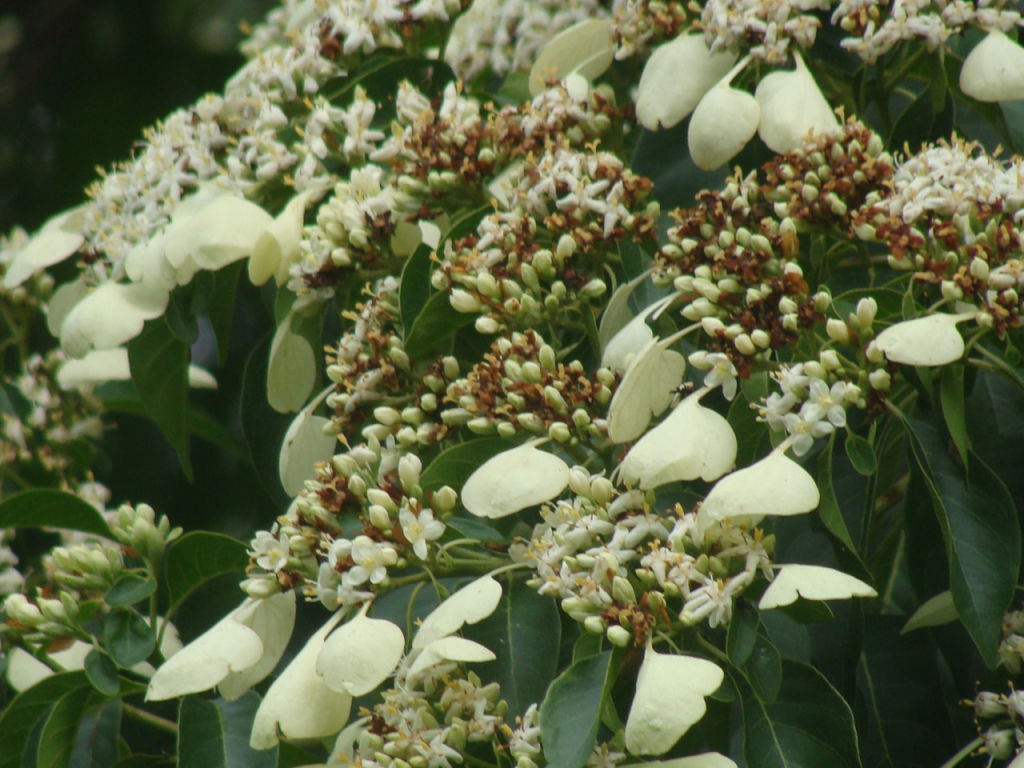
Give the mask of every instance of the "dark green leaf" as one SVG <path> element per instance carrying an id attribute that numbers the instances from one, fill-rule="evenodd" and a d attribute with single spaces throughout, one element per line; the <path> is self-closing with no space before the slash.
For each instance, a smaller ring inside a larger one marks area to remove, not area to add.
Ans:
<path id="1" fill-rule="evenodd" d="M 420 313 L 427 302 L 431 292 L 430 279 L 432 248 L 422 243 L 407 260 L 402 271 L 399 295 L 400 315 L 402 323 L 405 328 L 411 328 Z"/>
<path id="2" fill-rule="evenodd" d="M 85 712 L 77 730 L 73 754 L 68 768 L 112 768 L 119 760 L 119 744 L 122 715 L 122 705 L 119 699 L 109 701 L 102 706 Z"/>
<path id="3" fill-rule="evenodd" d="M 908 106 L 895 123 L 887 146 L 903 149 L 904 145 L 909 146 L 909 152 L 917 152 L 922 144 L 934 141 L 941 137 L 948 136 L 952 129 L 955 116 L 955 108 L 953 98 L 947 94 L 942 101 L 942 108 L 937 111 L 933 110 L 934 96 L 930 85 Z"/>
<path id="4" fill-rule="evenodd" d="M 756 632 L 747 662 L 743 666 L 748 681 L 758 697 L 764 704 L 770 704 L 777 700 L 782 682 L 782 661 L 781 656 L 764 631 Z"/>
<path id="5" fill-rule="evenodd" d="M 39 489 L 26 491 L 13 495 L 0 503 L 0 529 L 30 527 L 34 528 L 47 527 L 70 529 L 109 538 L 113 537 L 105 520 L 93 506 L 70 493 L 48 489 Z"/>
<path id="6" fill-rule="evenodd" d="M 283 509 L 291 501 L 282 488 L 279 477 L 279 452 L 286 432 L 294 416 L 280 413 L 269 406 L 267 394 L 267 371 L 272 337 L 268 335 L 256 345 L 248 359 L 243 376 L 241 404 L 241 425 L 251 460 L 261 484 L 275 505 Z"/>
<path id="7" fill-rule="evenodd" d="M 835 490 L 832 474 L 834 435 L 829 441 L 827 446 L 819 456 L 817 464 L 818 474 L 818 485 L 820 493 L 819 515 L 822 522 L 829 531 L 852 552 L 857 553 L 849 531 L 844 520 Z"/>
<path id="8" fill-rule="evenodd" d="M 857 740 L 852 713 L 848 705 L 822 676 L 810 666 L 785 659 L 782 663 L 782 680 L 778 695 L 771 704 L 764 704 L 742 680 L 736 680 L 741 699 L 744 725 L 744 755 L 749 768 L 860 768 Z"/>
<path id="9" fill-rule="evenodd" d="M 961 462 L 967 467 L 970 444 L 967 431 L 965 405 L 964 376 L 964 367 L 958 365 L 944 367 L 940 379 L 940 399 L 944 421 L 951 437 L 960 455 Z"/>
<path id="10" fill-rule="evenodd" d="M 735 665 L 740 667 L 746 664 L 752 653 L 757 639 L 758 629 L 760 622 L 757 611 L 751 606 L 740 601 L 736 601 L 732 620 L 729 624 L 726 642 L 726 648 L 730 661 Z"/>
<path id="11" fill-rule="evenodd" d="M 79 723 L 83 715 L 86 702 L 91 694 L 91 688 L 83 687 L 68 692 L 55 702 L 46 720 L 41 733 L 36 764 L 38 768 L 62 768 L 69 765 L 75 746 L 75 737 Z"/>
<path id="12" fill-rule="evenodd" d="M 138 612 L 128 609 L 115 611 L 106 620 L 104 627 L 104 644 L 113 660 L 121 667 L 129 668 L 147 659 L 154 650 L 156 643 L 156 636 L 145 619 Z"/>
<path id="13" fill-rule="evenodd" d="M 168 326 L 176 337 L 187 345 L 193 344 L 199 336 L 199 329 L 197 319 L 188 289 L 179 288 L 172 292 L 164 317 Z"/>
<path id="14" fill-rule="evenodd" d="M 561 625 L 556 600 L 538 594 L 536 590 L 521 581 L 515 583 L 509 575 L 503 579 L 504 593 L 494 613 L 476 625 L 465 629 L 464 634 L 492 650 L 498 656 L 495 661 L 477 666 L 477 672 L 485 682 L 494 681 L 500 684 L 502 698 L 509 703 L 509 717 L 521 716 L 530 705 L 541 700 L 557 670 Z"/>
<path id="15" fill-rule="evenodd" d="M 211 701 L 195 696 L 187 696 L 182 699 L 179 712 L 178 751 L 178 768 L 277 768 L 278 749 L 254 750 L 248 745 L 253 721 L 261 699 L 254 691 L 249 691 L 238 700 L 230 702 L 219 699 Z"/>
<path id="16" fill-rule="evenodd" d="M 489 459 L 507 450 L 514 448 L 517 444 L 514 440 L 499 438 L 479 438 L 453 446 L 441 452 L 422 473 L 420 484 L 423 489 L 429 491 L 436 490 L 447 484 L 458 491 L 473 472 Z"/>
<path id="17" fill-rule="evenodd" d="M 238 261 L 213 273 L 213 285 L 206 311 L 217 342 L 218 363 L 222 366 L 226 363 L 230 345 L 230 334 L 239 275 L 245 265 L 246 261 Z"/>
<path id="18" fill-rule="evenodd" d="M 156 768 L 156 766 L 171 766 L 175 764 L 174 756 L 138 754 L 123 759 L 116 764 L 113 768 Z"/>
<path id="19" fill-rule="evenodd" d="M 0 749 L 0 768 L 18 768 L 21 764 L 22 755 L 34 726 L 46 711 L 65 695 L 78 689 L 90 690 L 89 683 L 84 672 L 77 671 L 53 675 L 45 679 L 18 695 L 0 715 L 0 733 L 3 737 L 3 749 Z"/>
<path id="20" fill-rule="evenodd" d="M 383 52 L 379 51 L 376 56 L 370 58 L 363 67 L 350 75 L 337 78 L 326 83 L 321 90 L 333 104 L 344 104 L 357 86 L 365 90 L 369 97 L 381 105 L 373 124 L 378 124 L 384 119 L 389 120 L 394 113 L 394 99 L 399 83 L 408 80 L 427 95 L 438 95 L 447 83 L 456 78 L 448 65 L 436 59 L 396 56 L 389 51 Z"/>
<path id="21" fill-rule="evenodd" d="M 765 423 L 758 421 L 756 410 L 750 406 L 750 401 L 742 395 L 735 398 L 730 407 L 727 415 L 727 419 L 736 436 L 738 448 L 736 462 L 738 466 L 747 466 L 755 462 L 761 455 L 760 445 L 768 433 L 769 429 Z"/>
<path id="22" fill-rule="evenodd" d="M 423 360 L 430 356 L 452 340 L 456 331 L 474 321 L 477 315 L 469 313 L 461 313 L 452 308 L 447 291 L 435 294 L 428 299 L 412 325 L 406 332 L 404 349 L 413 360 Z"/>
<path id="23" fill-rule="evenodd" d="M 84 663 L 84 671 L 93 687 L 100 693 L 108 698 L 118 695 L 120 688 L 117 666 L 106 652 L 95 647 L 87 656 Z"/>
<path id="24" fill-rule="evenodd" d="M 244 569 L 249 561 L 246 544 L 223 534 L 200 531 L 192 531 L 182 536 L 171 544 L 166 555 L 166 582 L 169 604 L 168 613 L 174 612 L 191 592 L 214 577 L 233 571 Z"/>
<path id="25" fill-rule="evenodd" d="M 448 523 L 448 528 L 454 531 L 464 538 L 473 538 L 483 541 L 505 541 L 504 535 L 478 518 L 465 516 L 451 518 Z"/>
<path id="26" fill-rule="evenodd" d="M 230 431 L 204 412 L 194 408 L 189 408 L 184 415 L 188 431 L 191 435 L 245 459 L 248 457 L 245 447 L 232 435 Z M 107 410 L 141 416 L 149 416 L 141 400 L 133 397 L 110 397 L 103 399 L 103 403 Z"/>
<path id="27" fill-rule="evenodd" d="M 156 423 L 177 453 L 185 476 L 192 481 L 192 471 L 189 455 L 189 438 L 187 425 L 182 416 L 187 410 L 188 396 L 188 369 L 190 357 L 189 345 L 176 336 L 164 317 L 146 322 L 141 334 L 127 344 L 131 376 L 149 417 Z"/>
<path id="28" fill-rule="evenodd" d="M 1014 595 L 1020 558 L 1020 529 L 1013 501 L 1000 480 L 977 455 L 971 454 L 969 478 L 964 477 L 963 469 L 954 463 L 934 426 L 926 422 L 901 416 L 911 433 L 913 453 L 920 468 L 945 540 L 950 570 L 950 585 L 958 613 L 986 663 L 993 668 L 998 661 L 997 649 L 1001 638 L 1002 618 Z"/>
<path id="29" fill-rule="evenodd" d="M 146 598 L 154 592 L 157 587 L 156 581 L 131 574 L 126 574 L 119 579 L 107 592 L 103 599 L 110 606 L 116 608 L 131 606 Z"/>
<path id="30" fill-rule="evenodd" d="M 877 460 L 872 444 L 868 440 L 849 430 L 844 445 L 846 453 L 854 469 L 861 475 L 869 476 L 875 473 L 878 467 Z"/>
<path id="31" fill-rule="evenodd" d="M 581 768 L 590 756 L 596 742 L 603 703 L 614 679 L 614 655 L 610 650 L 574 663 L 552 683 L 541 706 L 540 715 L 542 736 L 547 762 L 550 768 Z"/>

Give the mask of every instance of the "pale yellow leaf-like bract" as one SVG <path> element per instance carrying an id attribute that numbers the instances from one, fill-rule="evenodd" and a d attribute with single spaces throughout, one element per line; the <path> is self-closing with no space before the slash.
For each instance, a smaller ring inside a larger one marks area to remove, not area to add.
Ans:
<path id="1" fill-rule="evenodd" d="M 800 56 L 795 54 L 796 69 L 790 71 L 778 70 L 762 79 L 755 92 L 755 96 L 761 107 L 761 119 L 758 131 L 761 138 L 768 147 L 778 153 L 800 149 L 810 133 L 825 134 L 833 132 L 839 125 L 835 114 L 820 90 Z"/>
<path id="2" fill-rule="evenodd" d="M 569 478 L 569 468 L 562 459 L 550 453 L 542 451 L 528 443 L 492 457 L 478 468 L 467 480 L 461 492 L 462 501 L 466 509 L 476 516 L 495 519 L 513 514 L 525 508 L 539 504 L 554 498 L 567 486 Z"/>
<path id="3" fill-rule="evenodd" d="M 477 579 L 452 594 L 424 619 L 412 643 L 413 649 L 421 649 L 440 638 L 448 636 L 458 631 L 466 624 L 475 624 L 492 614 L 497 607 L 502 594 L 502 586 L 492 577 L 488 575 Z"/>
<path id="4" fill-rule="evenodd" d="M 960 74 L 960 87 L 964 94 L 983 102 L 991 102 L 1024 99 L 1024 48 L 1009 38 L 1004 32 L 994 29 L 977 45 L 972 49 L 964 61 Z"/>
<path id="5" fill-rule="evenodd" d="M 71 357 L 83 357 L 90 349 L 108 349 L 122 345 L 142 332 L 145 321 L 161 316 L 166 309 L 170 294 L 165 290 L 145 286 L 141 284 L 129 284 L 105 282 L 82 298 L 68 313 L 61 327 L 61 345 Z"/>
<path id="6" fill-rule="evenodd" d="M 643 434 L 652 416 L 660 415 L 670 404 L 675 390 L 683 379 L 686 362 L 681 354 L 664 348 L 658 338 L 653 338 L 641 349 L 631 361 L 611 401 L 608 418 L 608 435 L 616 444 L 635 440 Z"/>
<path id="7" fill-rule="evenodd" d="M 927 367 L 942 366 L 960 359 L 965 352 L 965 343 L 956 325 L 974 316 L 973 313 L 957 314 L 939 313 L 901 322 L 887 328 L 878 335 L 874 342 L 890 361 L 902 364 Z"/>
<path id="8" fill-rule="evenodd" d="M 696 107 L 688 127 L 688 148 L 695 165 L 705 171 L 715 170 L 729 161 L 743 149 L 758 130 L 762 112 L 757 100 L 745 91 L 733 88 L 723 81 L 711 88 Z"/>
<path id="9" fill-rule="evenodd" d="M 536 96 L 545 90 L 547 81 L 560 81 L 576 72 L 591 81 L 606 71 L 613 61 L 615 49 L 611 36 L 611 19 L 592 19 L 580 22 L 556 35 L 545 47 L 536 60 L 530 72 L 529 85 L 531 96 Z"/>
<path id="10" fill-rule="evenodd" d="M 759 608 L 765 610 L 790 605 L 800 597 L 810 600 L 846 599 L 852 597 L 874 597 L 878 594 L 871 586 L 856 578 L 845 573 L 828 567 L 799 564 L 788 564 L 780 567 L 759 602 Z"/>
<path id="11" fill-rule="evenodd" d="M 328 636 L 316 660 L 316 671 L 331 689 L 354 696 L 360 696 L 370 693 L 392 674 L 404 654 L 405 644 L 404 634 L 399 627 L 389 621 L 369 618 L 360 614 Z"/>
<path id="12" fill-rule="evenodd" d="M 959 619 L 959 615 L 955 605 L 951 591 L 947 590 L 939 593 L 920 605 L 901 630 L 902 635 L 917 629 L 950 623 Z"/>
<path id="13" fill-rule="evenodd" d="M 291 330 L 292 315 L 288 314 L 278 327 L 271 344 L 267 377 L 267 395 L 269 404 L 278 412 L 286 413 L 299 411 L 306 402 L 316 382 L 316 357 L 309 341 Z"/>

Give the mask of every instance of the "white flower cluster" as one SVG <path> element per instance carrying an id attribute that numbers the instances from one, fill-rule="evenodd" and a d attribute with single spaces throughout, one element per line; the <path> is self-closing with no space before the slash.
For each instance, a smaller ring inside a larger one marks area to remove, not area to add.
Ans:
<path id="1" fill-rule="evenodd" d="M 791 55 L 790 44 L 794 43 L 801 48 L 808 48 L 813 45 L 820 22 L 812 11 L 827 10 L 834 0 L 706 0 L 701 13 L 701 25 L 708 46 L 712 52 L 722 49 L 735 50 L 748 47 L 751 55 L 770 64 L 785 64 Z M 754 45 L 749 45 L 749 40 L 759 41 Z"/>
<path id="2" fill-rule="evenodd" d="M 17 567 L 19 560 L 11 548 L 9 543 L 14 535 L 14 530 L 0 530 L 0 598 L 20 591 L 24 583 L 24 577 Z"/>

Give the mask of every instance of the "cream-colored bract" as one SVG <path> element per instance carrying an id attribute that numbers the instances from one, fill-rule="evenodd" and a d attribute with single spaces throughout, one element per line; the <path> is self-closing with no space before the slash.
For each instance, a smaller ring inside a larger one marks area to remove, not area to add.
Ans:
<path id="1" fill-rule="evenodd" d="M 536 96 L 545 90 L 547 81 L 561 81 L 573 74 L 579 74 L 591 81 L 605 72 L 612 63 L 615 51 L 611 36 L 611 21 L 607 19 L 593 19 L 580 22 L 562 31 L 547 44 L 534 63 L 529 76 L 529 85 L 531 96 Z"/>
<path id="2" fill-rule="evenodd" d="M 407 681 L 409 685 L 416 686 L 426 673 L 439 664 L 447 662 L 480 663 L 496 660 L 496 656 L 491 650 L 480 644 L 464 638 L 452 636 L 435 640 L 421 650 L 407 672 Z"/>
<path id="3" fill-rule="evenodd" d="M 874 341 L 875 345 L 890 361 L 908 365 L 930 367 L 945 365 L 960 359 L 965 352 L 965 343 L 956 325 L 973 317 L 976 313 L 951 314 L 937 313 L 932 315 L 898 323 L 882 331 Z"/>
<path id="4" fill-rule="evenodd" d="M 527 443 L 497 455 L 480 466 L 467 480 L 461 492 L 462 503 L 469 512 L 479 517 L 495 519 L 504 517 L 554 498 L 567 486 L 569 478 L 569 468 L 563 460 L 553 454 L 537 449 L 533 443 Z"/>
<path id="5" fill-rule="evenodd" d="M 660 415 L 670 404 L 675 390 L 682 380 L 686 364 L 685 357 L 664 347 L 659 339 L 654 338 L 645 345 L 631 361 L 611 401 L 608 418 L 608 435 L 616 444 L 635 440 L 643 434 L 652 416 Z"/>
<path id="6" fill-rule="evenodd" d="M 735 64 L 737 56 L 733 51 L 723 50 L 712 53 L 708 48 L 701 33 L 681 35 L 656 49 L 646 64 L 639 83 L 636 104 L 637 119 L 648 129 L 669 128 L 679 123 L 695 109 L 702 98 Z"/>
<path id="7" fill-rule="evenodd" d="M 637 678 L 636 691 L 625 727 L 625 743 L 628 751 L 636 755 L 660 755 L 670 750 L 689 728 L 701 719 L 706 711 L 705 697 L 715 692 L 724 681 L 724 672 L 713 662 L 697 657 L 679 655 L 661 654 L 648 647 Z"/>
<path id="8" fill-rule="evenodd" d="M 289 279 L 289 268 L 299 255 L 305 211 L 310 201 L 322 194 L 323 187 L 309 188 L 292 198 L 255 242 L 248 264 L 248 272 L 251 282 L 256 285 L 262 285 L 272 278 L 279 287 Z"/>
<path id="9" fill-rule="evenodd" d="M 686 397 L 660 424 L 647 432 L 633 447 L 619 466 L 619 477 L 625 482 L 645 490 L 655 488 L 670 482 L 700 479 L 714 481 L 733 468 L 737 452 L 737 439 L 727 420 L 715 411 L 704 407 L 698 401 L 711 390 L 704 388 Z"/>
<path id="10" fill-rule="evenodd" d="M 779 154 L 799 149 L 810 133 L 825 134 L 835 131 L 839 126 L 837 118 L 798 52 L 795 56 L 795 69 L 790 71 L 778 70 L 763 78 L 756 88 L 755 96 L 761 107 L 761 121 L 757 132 L 768 147 Z"/>
<path id="11" fill-rule="evenodd" d="M 757 99 L 745 91 L 732 88 L 727 77 L 710 89 L 694 110 L 688 129 L 688 146 L 691 158 L 698 167 L 706 171 L 714 170 L 725 164 L 742 150 L 758 130 L 762 111 Z"/>
<path id="12" fill-rule="evenodd" d="M 315 466 L 317 462 L 329 460 L 338 442 L 333 432 L 325 434 L 325 428 L 331 424 L 329 419 L 311 414 L 322 400 L 317 399 L 302 409 L 292 422 L 284 437 L 279 455 L 279 476 L 285 492 L 290 496 L 295 496 L 305 489 L 305 481 L 313 479 L 316 473 Z"/>
<path id="13" fill-rule="evenodd" d="M 81 357 L 93 349 L 108 349 L 120 346 L 134 338 L 142 331 L 145 321 L 161 316 L 166 309 L 170 294 L 165 290 L 139 284 L 106 282 L 84 296 L 68 313 L 61 326 L 60 334 L 61 344 L 65 351 L 73 357 Z"/>
<path id="14" fill-rule="evenodd" d="M 765 610 L 790 605 L 800 597 L 810 600 L 846 599 L 852 597 L 874 597 L 878 594 L 871 586 L 856 578 L 845 573 L 828 567 L 798 564 L 788 564 L 779 567 L 759 603 L 759 608 Z"/>
<path id="15" fill-rule="evenodd" d="M 1024 99 L 1024 49 L 1000 30 L 991 30 L 983 40 L 973 48 L 966 58 L 961 69 L 959 83 L 963 93 L 980 101 L 989 102 Z"/>
<path id="16" fill-rule="evenodd" d="M 424 619 L 412 643 L 413 649 L 422 649 L 436 640 L 450 635 L 458 631 L 466 624 L 475 624 L 492 614 L 497 607 L 502 594 L 502 586 L 492 577 L 488 575 L 477 579 L 452 594 Z"/>
<path id="17" fill-rule="evenodd" d="M 729 758 L 716 752 L 711 752 L 691 756 L 661 761 L 655 761 L 632 764 L 629 768 L 738 768 L 737 764 Z"/>
<path id="18" fill-rule="evenodd" d="M 131 377 L 127 348 L 119 347 L 114 349 L 94 350 L 79 359 L 70 359 L 63 363 L 57 371 L 57 383 L 63 389 L 84 389 L 97 386 L 108 381 L 129 381 Z M 189 387 L 197 389 L 215 389 L 217 385 L 216 380 L 207 370 L 191 364 L 188 369 Z"/>
<path id="19" fill-rule="evenodd" d="M 328 636 L 316 660 L 316 672 L 332 690 L 355 696 L 362 696 L 374 690 L 392 674 L 404 654 L 405 638 L 401 629 L 391 622 L 359 615 Z"/>
<path id="20" fill-rule="evenodd" d="M 293 316 L 291 313 L 282 320 L 276 331 L 271 344 L 267 376 L 267 395 L 269 404 L 278 412 L 286 413 L 299 411 L 306 402 L 316 382 L 317 365 L 316 358 L 311 345 L 305 338 L 293 332 L 291 327 Z"/>
<path id="21" fill-rule="evenodd" d="M 344 616 L 340 610 L 309 638 L 306 644 L 271 686 L 256 712 L 250 739 L 250 747 L 261 750 L 270 749 L 279 743 L 281 737 L 292 738 L 320 738 L 337 733 L 348 721 L 352 699 L 348 694 L 332 690 L 316 672 L 316 663 L 327 637 Z"/>
<path id="22" fill-rule="evenodd" d="M 234 611 L 162 664 L 153 676 L 146 694 L 147 700 L 164 700 L 211 689 L 227 682 L 226 699 L 229 695 L 235 698 L 268 675 L 280 659 L 291 635 L 295 613 L 295 594 L 287 591 L 262 600 L 248 598 Z"/>
<path id="23" fill-rule="evenodd" d="M 8 289 L 20 286 L 34 274 L 68 258 L 84 244 L 86 238 L 80 233 L 84 215 L 84 206 L 79 206 L 57 215 L 46 221 L 39 230 L 14 257 L 4 272 L 3 286 Z"/>
<path id="24" fill-rule="evenodd" d="M 199 269 L 217 270 L 251 254 L 256 243 L 274 219 L 259 206 L 244 199 L 227 193 L 210 195 L 193 215 L 185 217 L 177 215 L 167 231 L 165 254 L 168 261 L 175 269 L 182 266 L 190 259 Z"/>

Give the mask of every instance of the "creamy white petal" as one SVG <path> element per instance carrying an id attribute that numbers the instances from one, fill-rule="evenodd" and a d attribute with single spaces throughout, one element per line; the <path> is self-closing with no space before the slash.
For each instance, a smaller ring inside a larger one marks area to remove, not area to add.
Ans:
<path id="1" fill-rule="evenodd" d="M 217 270 L 252 253 L 256 243 L 273 221 L 273 217 L 256 204 L 230 194 L 224 194 L 214 199 L 193 216 L 182 219 L 176 217 L 167 231 L 166 256 L 169 263 L 175 267 L 181 266 L 187 259 L 191 259 L 202 269 Z"/>
<path id="2" fill-rule="evenodd" d="M 305 489 L 305 481 L 315 478 L 315 463 L 329 460 L 338 442 L 334 434 L 325 434 L 325 428 L 329 426 L 330 420 L 326 418 L 312 415 L 312 410 L 319 404 L 315 401 L 312 405 L 301 410 L 289 427 L 284 437 L 279 456 L 279 477 L 286 493 L 290 496 L 296 496 Z"/>
<path id="3" fill-rule="evenodd" d="M 799 597 L 810 600 L 846 599 L 852 597 L 874 597 L 878 594 L 870 585 L 845 573 L 828 567 L 798 564 L 788 564 L 780 567 L 759 602 L 759 608 L 765 610 L 793 604 Z"/>
<path id="4" fill-rule="evenodd" d="M 985 38 L 971 50 L 964 62 L 960 75 L 960 87 L 965 94 L 980 101 L 989 102 L 1024 99 L 1024 49 L 1000 30 L 991 30 Z"/>
<path id="5" fill-rule="evenodd" d="M 314 187 L 296 195 L 274 219 L 256 241 L 248 265 L 248 271 L 251 282 L 256 285 L 262 285 L 272 277 L 279 286 L 287 282 L 290 264 L 298 258 L 306 207 L 312 199 L 322 194 L 323 187 Z"/>
<path id="6" fill-rule="evenodd" d="M 761 119 L 758 131 L 761 138 L 768 147 L 778 153 L 799 149 L 811 131 L 818 134 L 828 134 L 838 128 L 838 119 L 798 53 L 795 58 L 796 68 L 790 71 L 776 70 L 761 80 L 754 94 L 761 107 Z"/>
<path id="7" fill-rule="evenodd" d="M 76 280 L 62 285 L 55 291 L 46 307 L 48 329 L 53 336 L 59 338 L 62 326 L 68 314 L 90 291 L 84 275 L 80 275 Z"/>
<path id="8" fill-rule="evenodd" d="M 349 695 L 332 690 L 316 673 L 316 661 L 329 634 L 344 616 L 339 611 L 319 630 L 311 636 L 307 643 L 271 686 L 256 712 L 249 745 L 255 749 L 269 749 L 276 745 L 282 736 L 295 739 L 320 738 L 337 733 L 348 720 L 352 700 Z"/>
<path id="9" fill-rule="evenodd" d="M 21 692 L 55 674 L 51 668 L 21 648 L 13 646 L 8 653 L 5 673 L 9 684 L 15 690 Z M 48 654 L 50 658 L 68 671 L 80 670 L 84 668 L 85 658 L 92 649 L 92 645 L 75 639 L 68 648 Z"/>
<path id="10" fill-rule="evenodd" d="M 61 343 L 66 352 L 73 357 L 82 357 L 91 349 L 107 349 L 120 346 L 140 333 L 146 320 L 150 320 L 163 315 L 170 297 L 167 291 L 148 287 L 141 284 L 126 284 L 106 282 L 81 299 L 68 313 L 61 327 Z"/>
<path id="11" fill-rule="evenodd" d="M 68 359 L 57 369 L 57 383 L 63 389 L 88 388 L 97 386 L 105 382 L 129 380 L 131 376 L 127 348 L 117 347 L 112 349 L 94 350 L 79 359 Z M 197 366 L 190 365 L 188 371 L 190 388 L 215 389 L 217 385 L 214 377 L 207 371 Z"/>
<path id="12" fill-rule="evenodd" d="M 698 657 L 657 653 L 648 646 L 637 680 L 636 691 L 625 726 L 625 742 L 627 750 L 634 754 L 663 754 L 673 747 L 689 728 L 701 719 L 706 711 L 705 697 L 715 692 L 724 681 L 724 672 L 712 662 Z"/>
<path id="13" fill-rule="evenodd" d="M 636 110 L 638 119 L 644 127 L 653 130 L 672 127 L 688 116 L 711 87 L 727 74 L 737 60 L 737 54 L 727 50 L 711 53 L 704 41 L 702 33 L 679 35 L 672 41 L 657 48 L 646 63 L 638 88 Z"/>
<path id="14" fill-rule="evenodd" d="M 269 359 L 267 379 L 267 391 L 268 401 L 275 410 L 284 413 L 299 411 L 306 402 L 315 384 L 317 369 L 316 357 L 312 348 L 308 341 L 291 330 L 292 315 L 289 314 L 278 327 L 272 342 Z"/>
<path id="15" fill-rule="evenodd" d="M 413 649 L 421 649 L 441 638 L 457 632 L 466 624 L 475 624 L 492 614 L 497 607 L 502 594 L 502 586 L 492 577 L 488 575 L 477 579 L 449 596 L 423 620 L 412 643 Z"/>
<path id="16" fill-rule="evenodd" d="M 608 419 L 608 433 L 613 442 L 622 443 L 634 440 L 643 434 L 652 416 L 660 415 L 670 404 L 675 390 L 682 380 L 686 363 L 682 355 L 666 348 L 655 338 L 648 342 L 631 361 L 611 401 Z"/>
<path id="17" fill-rule="evenodd" d="M 73 254 L 84 244 L 85 238 L 80 232 L 84 221 L 84 206 L 80 206 L 59 214 L 46 221 L 37 232 L 15 256 L 7 266 L 4 276 L 3 285 L 9 289 L 19 286 L 35 273 L 64 260 Z"/>
<path id="18" fill-rule="evenodd" d="M 698 402 L 709 390 L 699 390 L 683 400 L 666 419 L 649 431 L 632 447 L 620 466 L 620 476 L 623 481 L 646 490 L 672 482 L 699 479 L 714 481 L 732 469 L 737 455 L 737 439 L 727 420 L 715 411 L 704 407 Z"/>
<path id="19" fill-rule="evenodd" d="M 593 19 L 580 22 L 562 31 L 547 44 L 534 63 L 529 76 L 530 96 L 536 96 L 545 90 L 547 81 L 559 81 L 576 72 L 591 81 L 606 71 L 613 61 L 615 50 L 611 37 L 611 21 L 607 19 Z"/>
<path id="20" fill-rule="evenodd" d="M 316 662 L 316 671 L 331 689 L 355 696 L 362 696 L 374 690 L 392 674 L 404 654 L 405 638 L 400 628 L 391 622 L 359 615 L 336 630 L 326 640 Z"/>
<path id="21" fill-rule="evenodd" d="M 757 131 L 761 116 L 761 109 L 756 99 L 749 93 L 731 87 L 723 82 L 711 88 L 696 107 L 688 127 L 688 146 L 691 157 L 697 167 L 707 171 L 715 170 L 729 161 L 744 148 Z"/>
<path id="22" fill-rule="evenodd" d="M 270 674 L 278 664 L 286 649 L 294 627 L 296 608 L 296 596 L 294 591 L 288 591 L 245 604 L 235 615 L 235 620 L 255 631 L 263 641 L 263 652 L 259 661 L 249 668 L 229 673 L 219 684 L 218 691 L 226 700 L 235 700 Z"/>
<path id="23" fill-rule="evenodd" d="M 553 454 L 536 449 L 531 442 L 494 456 L 478 468 L 467 480 L 461 492 L 462 502 L 466 509 L 476 516 L 494 519 L 511 515 L 525 508 L 545 502 L 557 496 L 568 485 L 569 469 L 563 460 Z"/>
<path id="24" fill-rule="evenodd" d="M 874 343 L 890 361 L 902 364 L 931 367 L 945 365 L 960 359 L 965 352 L 965 343 L 956 325 L 974 316 L 973 313 L 955 314 L 936 313 L 932 315 L 898 323 L 882 331 L 876 338 Z"/>
<path id="25" fill-rule="evenodd" d="M 179 281 L 177 271 L 168 261 L 166 257 L 166 234 L 161 234 L 145 242 L 138 244 L 129 251 L 124 262 L 126 274 L 134 282 L 163 289 L 169 291 L 178 285 L 188 281 Z"/>

